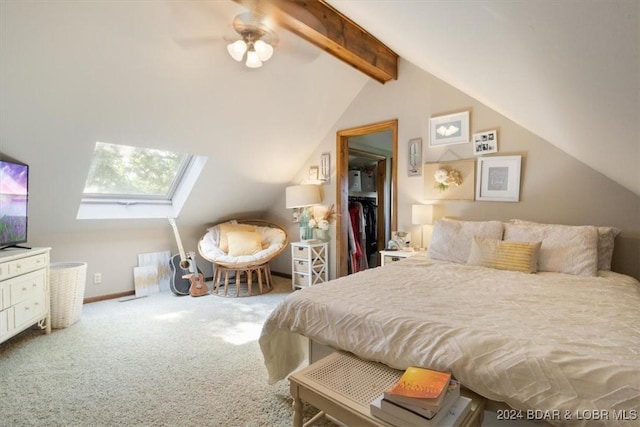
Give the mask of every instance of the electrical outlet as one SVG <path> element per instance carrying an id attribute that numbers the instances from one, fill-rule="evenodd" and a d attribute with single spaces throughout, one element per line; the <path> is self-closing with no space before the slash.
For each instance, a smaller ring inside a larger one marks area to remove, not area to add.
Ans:
<path id="1" fill-rule="evenodd" d="M 101 284 L 102 282 L 102 278 L 101 273 L 95 273 L 94 276 L 94 284 Z"/>

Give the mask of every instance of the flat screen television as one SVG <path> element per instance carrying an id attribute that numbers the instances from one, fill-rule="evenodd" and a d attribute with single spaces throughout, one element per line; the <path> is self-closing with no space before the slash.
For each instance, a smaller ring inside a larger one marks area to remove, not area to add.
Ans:
<path id="1" fill-rule="evenodd" d="M 19 246 L 18 243 L 23 243 L 27 241 L 28 210 L 28 196 L 29 166 L 25 164 L 10 158 L 0 153 L 0 249 Z"/>

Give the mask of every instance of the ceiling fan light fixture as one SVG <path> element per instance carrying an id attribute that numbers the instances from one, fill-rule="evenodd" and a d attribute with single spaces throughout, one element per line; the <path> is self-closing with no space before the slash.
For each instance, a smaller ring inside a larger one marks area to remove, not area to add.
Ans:
<path id="1" fill-rule="evenodd" d="M 260 60 L 264 62 L 270 59 L 273 55 L 274 49 L 270 44 L 262 40 L 257 40 L 254 44 L 254 48 Z"/>
<path id="2" fill-rule="evenodd" d="M 247 57 L 245 65 L 250 68 L 257 68 L 261 67 L 263 63 L 260 59 L 258 54 L 255 49 L 250 48 L 247 53 Z"/>
<path id="3" fill-rule="evenodd" d="M 239 62 L 243 59 L 245 52 L 247 52 L 248 46 L 244 40 L 241 39 L 229 44 L 228 44 L 227 48 L 228 52 L 233 59 Z"/>
<path id="4" fill-rule="evenodd" d="M 227 45 L 227 50 L 234 60 L 241 62 L 244 60 L 245 65 L 250 68 L 258 68 L 271 58 L 274 52 L 274 48 L 278 41 L 278 36 L 270 27 L 265 16 L 255 12 L 245 12 L 234 17 L 232 25 L 239 37 L 239 41 L 238 39 Z"/>

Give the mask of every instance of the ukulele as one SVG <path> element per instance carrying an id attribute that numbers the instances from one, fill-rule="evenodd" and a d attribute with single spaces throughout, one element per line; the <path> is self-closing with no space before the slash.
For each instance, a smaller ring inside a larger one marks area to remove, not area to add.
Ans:
<path id="1" fill-rule="evenodd" d="M 196 297 L 206 295 L 208 292 L 208 288 L 206 284 L 204 279 L 204 275 L 200 272 L 190 274 L 188 278 L 190 282 L 189 293 L 192 297 Z"/>
<path id="2" fill-rule="evenodd" d="M 195 261 L 195 252 L 185 253 L 177 227 L 175 220 L 169 217 L 169 222 L 173 229 L 179 251 L 179 254 L 173 256 L 170 265 L 172 272 L 170 283 L 170 288 L 175 295 L 190 295 L 195 297 L 204 295 L 208 292 L 208 288 L 205 283 L 203 274 L 198 268 Z"/>

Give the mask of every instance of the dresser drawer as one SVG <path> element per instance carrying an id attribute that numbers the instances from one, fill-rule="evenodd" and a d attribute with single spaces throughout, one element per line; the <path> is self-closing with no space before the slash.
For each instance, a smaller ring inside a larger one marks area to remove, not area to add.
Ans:
<path id="1" fill-rule="evenodd" d="M 309 271 L 309 262 L 304 260 L 294 260 L 293 262 L 294 272 L 299 272 L 308 273 Z"/>
<path id="2" fill-rule="evenodd" d="M 389 263 L 393 262 L 398 261 L 401 259 L 403 259 L 406 257 L 390 256 L 386 255 L 385 257 L 384 255 L 384 263 Z"/>
<path id="3" fill-rule="evenodd" d="M 292 249 L 292 254 L 293 258 L 308 258 L 309 254 L 309 247 L 305 246 L 293 246 Z"/>
<path id="4" fill-rule="evenodd" d="M 0 269 L 0 280 L 3 280 L 43 268 L 47 265 L 47 254 L 41 254 L 34 256 L 6 262 L 1 264 Z"/>
<path id="5" fill-rule="evenodd" d="M 10 302 L 10 286 L 7 284 L 6 286 L 4 283 L 0 284 L 0 310 L 3 310 L 7 308 L 11 305 Z"/>
<path id="6" fill-rule="evenodd" d="M 46 270 L 41 270 L 23 275 L 9 280 L 3 284 L 3 287 L 8 285 L 10 288 L 10 304 L 13 305 L 23 301 L 32 299 L 39 295 L 45 296 L 45 292 Z"/>
<path id="7" fill-rule="evenodd" d="M 14 320 L 16 328 L 20 328 L 26 325 L 32 324 L 46 315 L 46 302 L 44 293 L 40 293 L 32 298 L 19 303 L 14 306 Z"/>
<path id="8" fill-rule="evenodd" d="M 316 259 L 312 263 L 308 261 L 304 260 L 293 260 L 293 264 L 294 272 L 310 273 L 310 265 L 312 264 L 313 268 L 317 270 L 317 267 L 322 267 L 324 264 L 321 259 Z"/>
<path id="9" fill-rule="evenodd" d="M 293 276 L 293 280 L 295 285 L 300 286 L 305 286 L 305 287 L 309 286 L 309 278 L 307 275 L 294 273 Z"/>
<path id="10" fill-rule="evenodd" d="M 12 306 L 10 308 L 0 311 L 0 337 L 8 334 L 13 327 L 13 317 L 14 310 Z M 8 322 L 11 320 L 11 323 Z"/>

